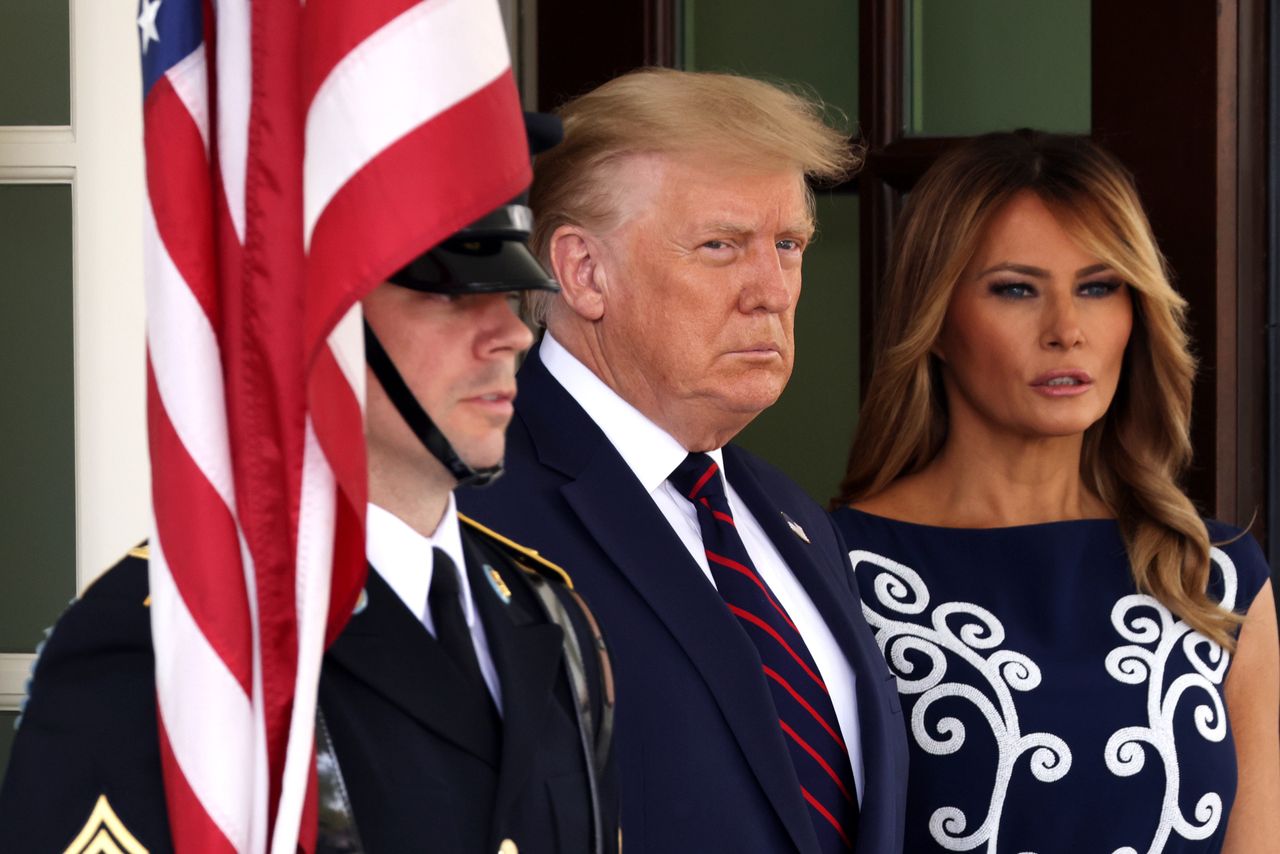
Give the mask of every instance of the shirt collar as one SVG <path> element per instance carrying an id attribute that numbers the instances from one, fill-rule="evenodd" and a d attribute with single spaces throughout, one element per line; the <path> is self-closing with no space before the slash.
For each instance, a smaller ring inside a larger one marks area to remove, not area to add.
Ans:
<path id="1" fill-rule="evenodd" d="M 459 575 L 463 611 L 469 628 L 474 626 L 475 614 L 472 592 L 464 570 L 465 560 L 455 499 L 450 492 L 446 509 L 437 528 L 430 537 L 423 536 L 389 511 L 371 503 L 367 505 L 366 524 L 366 558 L 411 611 L 421 620 L 427 612 L 429 591 L 435 568 L 432 549 L 439 548 L 451 558 Z"/>
<path id="2" fill-rule="evenodd" d="M 539 349 L 539 354 L 548 371 L 568 392 L 602 431 L 621 456 L 646 491 L 651 494 L 660 489 L 671 473 L 688 456 L 688 451 L 673 437 L 619 395 L 546 331 Z M 723 470 L 722 448 L 707 452 Z"/>

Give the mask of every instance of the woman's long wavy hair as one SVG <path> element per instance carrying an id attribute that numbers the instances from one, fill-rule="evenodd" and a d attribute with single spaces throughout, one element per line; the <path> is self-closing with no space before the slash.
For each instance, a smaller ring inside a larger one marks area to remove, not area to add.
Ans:
<path id="1" fill-rule="evenodd" d="M 1018 192 L 1034 191 L 1082 248 L 1103 260 L 1130 285 L 1135 319 L 1116 394 L 1105 416 L 1086 430 L 1080 463 L 1082 481 L 1116 514 L 1138 589 L 1150 594 L 1197 630 L 1231 651 L 1239 617 L 1220 607 L 1207 593 L 1210 541 L 1203 521 L 1179 484 L 1191 457 L 1189 430 L 1195 364 L 1185 326 L 1186 301 L 1173 289 L 1129 173 L 1116 159 L 1085 138 L 1023 131 L 982 136 L 941 156 L 911 192 L 896 231 L 891 264 L 875 329 L 873 369 L 836 506 L 876 495 L 900 477 L 922 470 L 939 453 L 947 437 L 948 416 L 939 360 L 930 352 L 940 333 L 952 293 L 996 213 Z"/>

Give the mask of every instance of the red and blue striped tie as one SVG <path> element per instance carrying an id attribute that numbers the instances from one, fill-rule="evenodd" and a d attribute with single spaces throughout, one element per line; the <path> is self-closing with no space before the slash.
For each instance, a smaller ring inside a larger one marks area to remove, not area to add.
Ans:
<path id="1" fill-rule="evenodd" d="M 703 544 L 715 583 L 724 602 L 756 646 L 791 755 L 802 794 L 809 807 L 822 852 L 851 851 L 858 819 L 858 807 L 850 760 L 826 686 L 796 626 L 756 570 L 735 525 L 717 463 L 707 454 L 690 454 L 671 475 L 669 481 L 694 504 L 701 529 Z"/>

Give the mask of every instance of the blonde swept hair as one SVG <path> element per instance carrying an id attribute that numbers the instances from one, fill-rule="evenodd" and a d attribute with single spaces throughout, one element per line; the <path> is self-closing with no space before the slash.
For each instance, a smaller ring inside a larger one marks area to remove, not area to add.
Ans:
<path id="1" fill-rule="evenodd" d="M 831 112 L 822 102 L 793 88 L 732 74 L 647 68 L 624 74 L 565 104 L 557 112 L 564 124 L 564 141 L 538 156 L 529 200 L 535 219 L 529 247 L 546 265 L 551 234 L 566 223 L 604 232 L 615 225 L 622 211 L 622 200 L 615 190 L 615 166 L 624 158 L 635 154 L 713 155 L 728 162 L 765 170 L 793 168 L 816 183 L 835 183 L 851 175 L 861 165 L 861 149 L 851 143 L 848 134 L 832 124 Z M 546 305 L 555 294 L 534 294 L 530 308 L 533 321 L 544 323 Z M 811 217 L 813 206 L 812 194 L 806 191 Z"/>
<path id="2" fill-rule="evenodd" d="M 873 343 L 873 369 L 840 491 L 832 505 L 848 504 L 879 493 L 896 479 L 923 469 L 942 449 L 949 425 L 939 363 L 931 351 L 941 331 L 953 289 L 973 257 L 990 221 L 1017 192 L 1033 191 L 1082 248 L 1106 262 L 1130 286 L 1135 319 L 1116 393 L 1106 415 L 1085 431 L 1080 466 L 1083 481 L 1117 517 L 1137 589 L 1149 593 L 1195 629 L 1231 651 L 1240 618 L 1220 607 L 1207 593 L 1210 544 L 1205 524 L 1178 484 L 1191 459 L 1190 420 L 1195 363 L 1185 326 L 1186 301 L 1174 290 L 1130 175 L 1120 162 L 1086 138 L 1024 131 L 983 135 L 943 155 L 912 190 L 898 224 Z"/>

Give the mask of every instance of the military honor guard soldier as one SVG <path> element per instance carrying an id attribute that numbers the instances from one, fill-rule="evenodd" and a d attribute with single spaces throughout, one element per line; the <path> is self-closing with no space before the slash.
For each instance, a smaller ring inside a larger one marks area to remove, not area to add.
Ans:
<path id="1" fill-rule="evenodd" d="M 367 545 L 370 573 L 355 614 L 324 658 L 317 736 L 322 803 L 320 850 L 380 852 L 427 850 L 441 854 L 591 852 L 615 854 L 620 845 L 616 786 L 609 755 L 613 697 L 608 663 L 598 628 L 562 570 L 457 512 L 452 490 L 460 483 L 483 485 L 500 473 L 515 387 L 515 361 L 532 337 L 512 309 L 512 291 L 556 288 L 525 248 L 530 213 L 520 204 L 499 209 L 406 266 L 364 298 L 369 388 L 366 421 L 369 474 Z M 145 548 L 141 548 L 103 576 L 60 619 L 40 657 L 0 798 L 1 847 L 7 852 L 61 852 L 78 839 L 87 844 L 103 826 L 124 850 L 171 851 L 157 735 Z"/>

